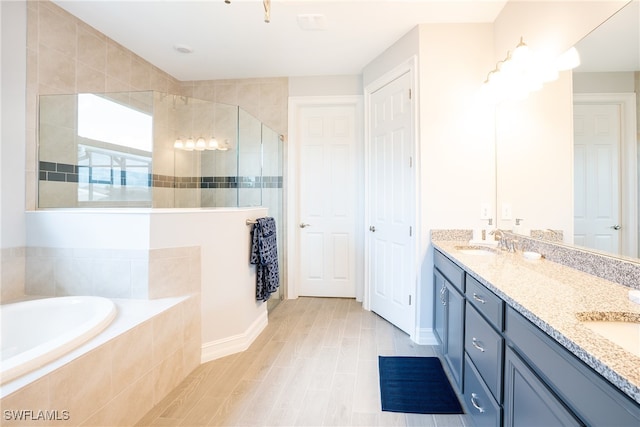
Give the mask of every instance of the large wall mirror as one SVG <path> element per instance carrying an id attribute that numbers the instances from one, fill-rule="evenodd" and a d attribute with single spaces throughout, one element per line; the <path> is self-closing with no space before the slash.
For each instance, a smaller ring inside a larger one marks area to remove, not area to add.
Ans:
<path id="1" fill-rule="evenodd" d="M 520 104 L 499 106 L 496 111 L 497 205 L 497 227 L 527 235 L 539 236 L 548 231 L 547 237 L 569 244 L 619 256 L 638 258 L 640 185 L 638 144 L 640 132 L 638 122 L 640 91 L 640 0 L 632 0 L 575 44 L 581 58 L 581 65 L 573 70 L 560 73 L 559 79 L 549 84 Z M 607 133 L 616 143 L 604 139 Z"/>
<path id="2" fill-rule="evenodd" d="M 574 223 L 573 244 L 623 256 L 638 258 L 638 152 L 637 148 L 639 131 L 637 118 L 640 89 L 640 0 L 634 0 L 575 45 L 581 57 L 581 65 L 573 70 L 574 144 Z"/>

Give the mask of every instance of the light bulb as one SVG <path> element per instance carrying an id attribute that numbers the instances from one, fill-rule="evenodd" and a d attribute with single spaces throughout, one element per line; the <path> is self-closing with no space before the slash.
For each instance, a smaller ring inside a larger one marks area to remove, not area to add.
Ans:
<path id="1" fill-rule="evenodd" d="M 195 145 L 195 150 L 200 151 L 206 150 L 205 149 L 207 145 L 204 139 L 205 138 L 199 137 L 196 142 Z"/>
<path id="2" fill-rule="evenodd" d="M 571 47 L 571 48 L 559 56 L 556 60 L 556 69 L 559 71 L 564 71 L 573 69 L 579 66 L 581 62 L 579 54 L 575 47 Z"/>
<path id="3" fill-rule="evenodd" d="M 174 143 L 174 145 L 173 145 L 175 149 L 184 149 L 184 145 L 183 141 L 179 138 L 177 138 Z"/>
<path id="4" fill-rule="evenodd" d="M 194 144 L 193 138 L 188 138 L 186 142 L 184 148 L 185 150 L 189 151 L 193 151 L 195 147 L 195 142 Z"/>
<path id="5" fill-rule="evenodd" d="M 531 60 L 532 54 L 531 49 L 523 42 L 523 38 L 521 36 L 520 42 L 517 46 L 512 55 L 513 62 L 514 61 L 522 66 L 526 66 Z"/>
<path id="6" fill-rule="evenodd" d="M 218 143 L 218 142 L 215 137 L 211 137 L 207 148 L 210 150 L 216 150 L 219 148 Z"/>

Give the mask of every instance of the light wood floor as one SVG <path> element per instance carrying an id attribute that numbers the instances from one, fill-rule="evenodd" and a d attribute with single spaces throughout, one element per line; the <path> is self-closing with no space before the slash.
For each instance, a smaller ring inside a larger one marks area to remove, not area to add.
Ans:
<path id="1" fill-rule="evenodd" d="M 139 421 L 138 426 L 418 426 L 467 426 L 472 424 L 464 415 L 424 415 L 381 412 L 378 377 L 378 355 L 435 356 L 433 347 L 416 345 L 408 336 L 374 313 L 363 310 L 360 303 L 350 299 L 324 298 L 300 298 L 296 300 L 285 300 L 269 314 L 269 325 L 247 351 L 203 364 L 193 372 L 161 402 Z"/>

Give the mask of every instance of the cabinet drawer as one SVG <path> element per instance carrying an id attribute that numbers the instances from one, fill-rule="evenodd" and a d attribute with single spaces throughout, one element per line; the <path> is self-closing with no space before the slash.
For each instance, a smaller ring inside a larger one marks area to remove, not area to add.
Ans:
<path id="1" fill-rule="evenodd" d="M 502 400 L 502 375 L 503 347 L 504 343 L 503 339 L 471 305 L 466 303 L 466 312 L 465 350 L 471 360 L 489 389 L 498 402 Z"/>
<path id="2" fill-rule="evenodd" d="M 445 278 L 461 292 L 465 293 L 464 282 L 465 271 L 462 269 L 437 250 L 434 250 L 434 264 L 437 269 L 445 276 Z"/>
<path id="3" fill-rule="evenodd" d="M 483 285 L 471 276 L 467 275 L 466 280 L 466 294 L 467 300 L 471 302 L 478 310 L 483 315 L 500 331 L 503 331 L 504 319 L 504 304 L 502 300 Z"/>
<path id="4" fill-rule="evenodd" d="M 488 426 L 495 427 L 501 425 L 501 408 L 495 400 L 467 356 L 465 356 L 464 385 L 464 400 L 467 411 L 469 415 L 473 420 L 475 426 L 480 427 Z"/>

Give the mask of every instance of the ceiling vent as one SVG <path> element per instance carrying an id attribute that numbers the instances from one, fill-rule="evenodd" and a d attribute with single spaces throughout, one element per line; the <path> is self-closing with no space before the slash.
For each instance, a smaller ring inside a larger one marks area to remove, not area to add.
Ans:
<path id="1" fill-rule="evenodd" d="M 321 30 L 326 30 L 326 17 L 322 14 L 299 14 L 297 17 L 297 21 L 298 25 L 301 29 L 306 31 Z"/>

